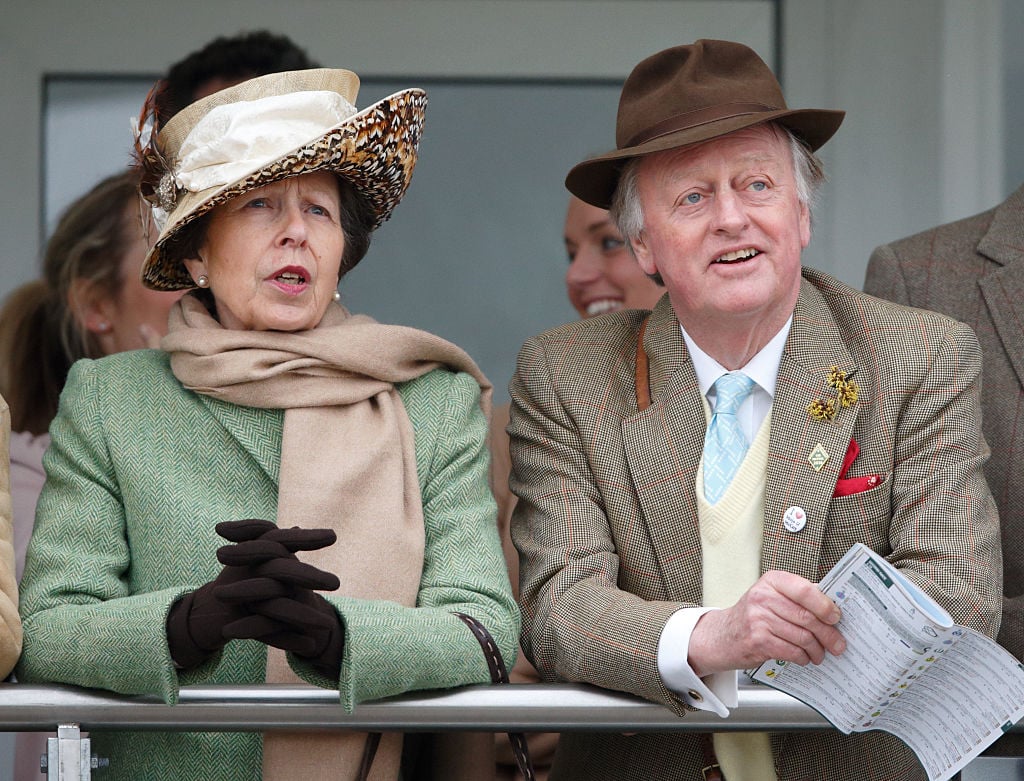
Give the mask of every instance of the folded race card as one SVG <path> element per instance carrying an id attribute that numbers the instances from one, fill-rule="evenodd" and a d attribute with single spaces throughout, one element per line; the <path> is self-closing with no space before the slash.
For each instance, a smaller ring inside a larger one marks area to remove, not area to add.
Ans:
<path id="1" fill-rule="evenodd" d="M 1024 665 L 993 640 L 969 628 L 955 624 L 947 612 L 881 556 L 857 542 L 819 584 L 843 611 L 838 627 L 847 642 L 846 651 L 838 657 L 827 654 L 822 664 L 804 666 L 771 659 L 749 673 L 754 680 L 782 690 L 813 707 L 844 733 L 881 729 L 898 736 L 915 752 L 932 781 L 944 781 L 954 775 L 1024 716 Z"/>

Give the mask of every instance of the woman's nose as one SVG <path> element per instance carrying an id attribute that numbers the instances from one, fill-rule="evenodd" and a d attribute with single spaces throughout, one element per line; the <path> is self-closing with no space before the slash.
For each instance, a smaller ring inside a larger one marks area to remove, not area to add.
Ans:
<path id="1" fill-rule="evenodd" d="M 308 230 L 305 219 L 305 214 L 299 203 L 288 203 L 282 206 L 280 219 L 282 224 L 279 239 L 282 244 L 293 243 L 301 245 L 306 242 L 308 235 Z"/>
<path id="2" fill-rule="evenodd" d="M 600 258 L 594 253 L 580 249 L 570 263 L 566 273 L 566 283 L 570 286 L 580 286 L 592 282 L 601 276 L 603 267 Z"/>

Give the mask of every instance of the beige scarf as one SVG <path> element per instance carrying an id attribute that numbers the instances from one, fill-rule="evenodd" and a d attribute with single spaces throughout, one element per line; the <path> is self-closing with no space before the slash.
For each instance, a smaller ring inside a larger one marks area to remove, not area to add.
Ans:
<path id="1" fill-rule="evenodd" d="M 303 560 L 337 575 L 341 581 L 340 594 L 357 598 L 387 600 L 414 607 L 423 565 L 424 531 L 413 431 L 395 384 L 408 381 L 441 366 L 471 374 L 481 386 L 481 406 L 489 416 L 491 386 L 469 356 L 456 346 L 429 333 L 401 326 L 381 325 L 364 316 L 351 316 L 340 306 L 332 303 L 316 329 L 293 333 L 225 329 L 193 295 L 186 295 L 171 309 L 169 334 L 161 344 L 171 355 L 172 373 L 190 390 L 244 406 L 285 409 L 279 485 L 277 524 L 282 527 L 299 526 L 335 529 L 339 542 L 329 548 L 302 554 Z M 270 780 L 302 778 L 356 779 L 366 735 L 356 733 L 272 733 L 264 735 L 263 778 Z M 370 779 L 397 779 L 402 736 L 391 732 L 382 739 Z M 274 683 L 299 683 L 282 652 L 269 647 L 266 681 Z"/>

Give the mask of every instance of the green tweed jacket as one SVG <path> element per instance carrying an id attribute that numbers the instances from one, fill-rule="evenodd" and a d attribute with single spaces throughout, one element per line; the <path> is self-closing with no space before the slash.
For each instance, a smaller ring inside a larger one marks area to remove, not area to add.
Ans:
<path id="1" fill-rule="evenodd" d="M 522 647 L 547 680 L 582 681 L 660 701 L 686 719 L 687 706 L 661 683 L 656 662 L 658 640 L 667 619 L 677 608 L 701 604 L 701 552 L 694 490 L 706 425 L 700 390 L 673 309 L 665 296 L 654 310 L 642 343 L 649 357 L 652 404 L 642 413 L 637 409 L 634 371 L 638 330 L 645 313 L 630 310 L 569 325 L 538 336 L 523 347 L 512 387 L 511 446 L 514 490 L 520 497 L 511 528 L 521 556 Z M 994 637 L 999 623 L 1001 561 L 997 512 L 981 472 L 988 451 L 980 432 L 978 343 L 970 329 L 943 316 L 881 302 L 807 268 L 781 362 L 773 405 L 766 482 L 762 571 L 782 568 L 817 582 L 854 542 L 861 541 L 884 555 L 963 623 Z M 902 742 L 882 732 L 845 736 L 835 730 L 771 735 L 779 781 L 923 780 L 925 773 Z M 552 779 L 699 779 L 702 753 L 693 733 L 650 735 L 563 735 Z M 835 365 L 860 384 L 859 401 L 827 421 L 812 419 L 807 410 L 813 400 L 836 398 L 826 378 Z M 864 492 L 833 499 L 840 466 L 852 437 L 861 448 L 848 477 L 879 474 L 885 481 Z M 806 526 L 795 534 L 785 530 L 782 517 L 790 505 L 806 510 Z M 818 472 L 807 458 L 819 444 L 830 456 Z"/>
<path id="2" fill-rule="evenodd" d="M 218 521 L 254 517 L 275 519 L 283 412 L 242 407 L 187 391 L 173 378 L 165 352 L 139 351 L 76 364 L 69 375 L 44 461 L 48 476 L 40 501 L 23 584 L 22 610 L 27 642 L 17 671 L 21 681 L 66 683 L 130 694 L 150 694 L 174 704 L 181 684 L 257 684 L 264 679 L 266 647 L 256 641 L 233 641 L 212 661 L 188 673 L 177 673 L 166 646 L 165 619 L 171 604 L 184 593 L 214 578 L 221 569 L 214 552 L 223 542 L 213 530 Z M 479 388 L 469 376 L 437 369 L 398 388 L 415 431 L 416 461 L 424 509 L 426 545 L 424 567 L 416 608 L 327 594 L 346 628 L 339 708 L 416 689 L 443 688 L 490 681 L 482 650 L 466 626 L 451 611 L 473 614 L 489 629 L 510 664 L 515 657 L 518 623 L 495 523 L 495 507 L 487 486 L 486 422 L 478 404 Z M 96 752 L 112 759 L 104 779 L 254 781 L 261 776 L 261 736 L 249 733 L 96 733 L 92 737 Z M 298 659 L 290 658 L 294 671 L 312 684 L 331 685 Z"/>

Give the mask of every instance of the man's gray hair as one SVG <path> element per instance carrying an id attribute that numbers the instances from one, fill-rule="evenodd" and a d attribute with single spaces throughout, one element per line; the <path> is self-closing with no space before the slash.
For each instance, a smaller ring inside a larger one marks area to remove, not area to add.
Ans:
<path id="1" fill-rule="evenodd" d="M 621 174 L 609 212 L 632 251 L 632 240 L 638 236 L 643 227 L 643 214 L 637 186 L 639 167 L 643 157 L 637 157 L 628 161 Z M 771 123 L 771 127 L 784 134 L 788 140 L 793 160 L 798 198 L 813 213 L 816 198 L 825 177 L 820 159 L 793 133 L 781 125 Z"/>

